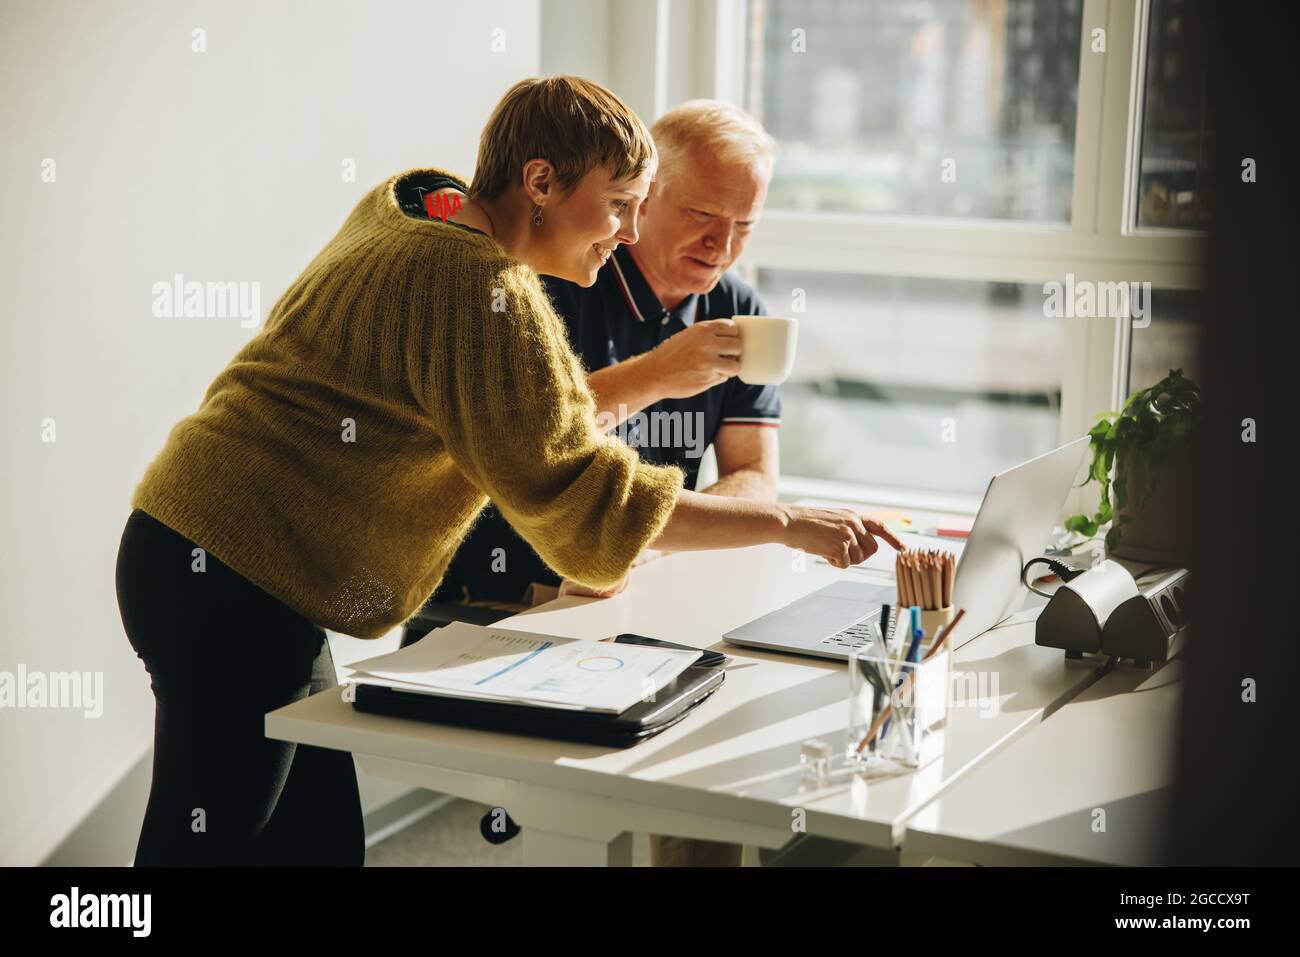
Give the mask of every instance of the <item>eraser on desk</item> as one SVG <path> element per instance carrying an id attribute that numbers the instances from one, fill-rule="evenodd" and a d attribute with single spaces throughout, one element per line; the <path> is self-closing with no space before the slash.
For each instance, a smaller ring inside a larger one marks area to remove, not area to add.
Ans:
<path id="1" fill-rule="evenodd" d="M 801 743 L 800 754 L 802 759 L 806 761 L 829 760 L 833 755 L 833 748 L 827 743 L 818 739 L 808 739 Z"/>
<path id="2" fill-rule="evenodd" d="M 956 516 L 947 516 L 935 526 L 927 528 L 926 534 L 936 537 L 965 539 L 969 537 L 974 522 L 973 518 L 967 518 Z"/>
<path id="3" fill-rule="evenodd" d="M 803 779 L 806 784 L 819 785 L 826 783 L 830 775 L 833 756 L 833 748 L 827 743 L 818 739 L 808 739 L 801 744 L 800 753 L 800 761 L 803 771 Z"/>

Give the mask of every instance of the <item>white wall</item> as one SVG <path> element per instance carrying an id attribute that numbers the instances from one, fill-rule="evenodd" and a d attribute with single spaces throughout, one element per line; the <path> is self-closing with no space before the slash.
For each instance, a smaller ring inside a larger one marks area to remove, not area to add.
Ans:
<path id="1" fill-rule="evenodd" d="M 196 407 L 211 380 L 252 333 L 235 319 L 165 320 L 151 315 L 151 285 L 181 272 L 187 279 L 261 282 L 261 316 L 339 225 L 361 194 L 394 171 L 428 162 L 470 172 L 480 126 L 503 91 L 517 79 L 538 73 L 539 0 L 464 3 L 396 2 L 44 2 L 0 9 L 0 210 L 0 320 L 3 324 L 0 523 L 0 670 L 103 672 L 105 709 L 98 719 L 50 709 L 0 709 L 0 865 L 42 861 L 150 748 L 154 706 L 146 674 L 124 636 L 113 590 L 114 561 L 131 491 L 173 424 Z M 346 640 L 335 646 L 340 664 L 377 648 Z M 191 52 L 193 28 L 206 29 L 206 53 Z M 356 159 L 356 183 L 341 182 L 343 159 Z M 55 419 L 56 442 L 42 443 L 42 419 Z M 494 27 L 505 28 L 505 52 L 490 51 Z M 56 182 L 41 182 L 43 159 L 56 161 Z"/>
<path id="2" fill-rule="evenodd" d="M 576 74 L 607 86 L 611 84 L 611 21 L 618 20 L 620 8 L 631 5 L 617 4 L 617 0 L 541 0 L 540 49 L 540 69 L 543 74 L 564 73 Z M 644 0 L 640 5 L 654 6 Z"/>

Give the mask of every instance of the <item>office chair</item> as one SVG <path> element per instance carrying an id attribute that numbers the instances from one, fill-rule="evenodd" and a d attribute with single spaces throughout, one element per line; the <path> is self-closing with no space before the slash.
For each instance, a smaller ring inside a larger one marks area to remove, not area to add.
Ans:
<path id="1" fill-rule="evenodd" d="M 405 647 L 424 637 L 430 630 L 458 621 L 481 625 L 488 625 L 516 613 L 508 608 L 498 608 L 468 605 L 452 601 L 428 601 L 404 627 L 400 647 Z M 503 809 L 492 808 L 484 815 L 480 823 L 480 830 L 485 840 L 495 845 L 503 844 L 517 836 L 521 829 Z M 520 605 L 520 610 L 527 606 Z"/>
<path id="2" fill-rule="evenodd" d="M 480 831 L 485 840 L 492 844 L 497 845 L 503 844 L 517 836 L 521 830 L 520 826 L 508 815 L 504 808 L 492 808 L 482 818 L 480 824 Z"/>

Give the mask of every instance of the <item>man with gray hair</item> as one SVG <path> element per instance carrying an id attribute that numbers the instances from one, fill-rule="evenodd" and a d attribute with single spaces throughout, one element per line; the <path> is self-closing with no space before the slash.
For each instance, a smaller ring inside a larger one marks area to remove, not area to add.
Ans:
<path id="1" fill-rule="evenodd" d="M 649 462 L 679 465 L 686 474 L 686 488 L 696 488 L 703 449 L 713 444 L 720 477 L 703 492 L 773 501 L 778 493 L 780 400 L 775 386 L 751 386 L 737 379 L 741 341 L 732 316 L 768 312 L 753 287 L 728 271 L 744 249 L 762 211 L 773 168 L 773 141 L 757 121 L 735 106 L 719 101 L 693 99 L 664 114 L 650 127 L 659 155 L 658 173 L 641 210 L 638 243 L 617 248 L 590 288 L 547 277 L 546 286 L 568 327 L 571 344 L 587 369 L 601 428 L 618 433 Z M 561 594 L 597 594 L 557 577 L 490 505 L 460 548 L 434 598 L 509 611 Z M 739 864 L 739 846 L 652 837 L 655 864 Z M 416 617 L 402 643 L 420 638 L 435 622 Z M 617 594 L 621 586 L 599 595 Z"/>

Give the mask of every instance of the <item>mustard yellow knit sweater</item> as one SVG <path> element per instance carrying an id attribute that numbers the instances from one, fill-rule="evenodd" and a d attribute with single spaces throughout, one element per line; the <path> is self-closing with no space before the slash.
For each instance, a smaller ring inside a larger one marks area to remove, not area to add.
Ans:
<path id="1" fill-rule="evenodd" d="M 619 438 L 599 432 L 584 372 L 534 270 L 508 256 L 496 240 L 432 219 L 414 219 L 401 212 L 393 190 L 401 173 L 367 193 L 332 239 L 274 305 L 265 324 L 210 386 L 199 409 L 176 425 L 132 496 L 132 504 L 162 521 L 313 622 L 359 638 L 376 638 L 413 615 L 438 585 L 453 554 L 489 498 L 556 572 L 591 586 L 606 587 L 618 581 L 667 521 L 684 478 L 680 468 L 648 466 Z"/>

